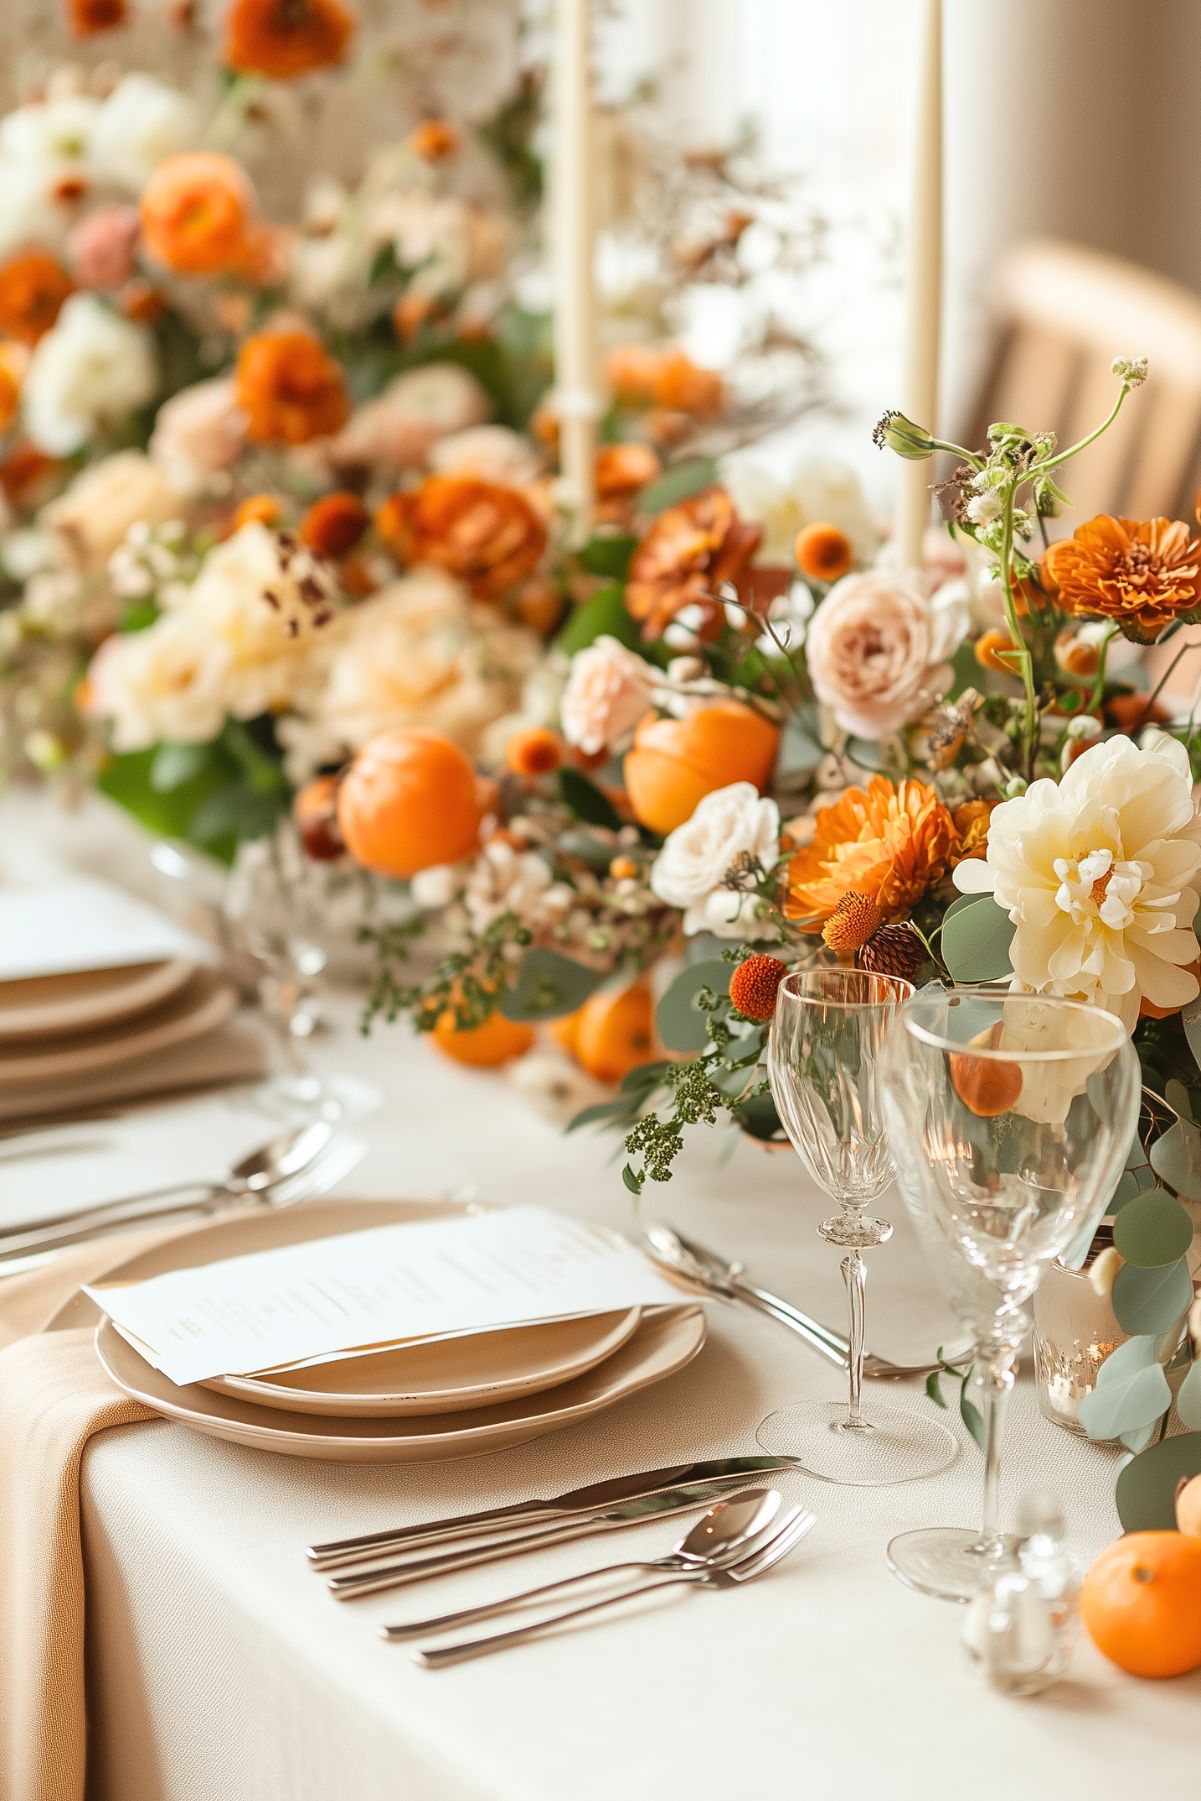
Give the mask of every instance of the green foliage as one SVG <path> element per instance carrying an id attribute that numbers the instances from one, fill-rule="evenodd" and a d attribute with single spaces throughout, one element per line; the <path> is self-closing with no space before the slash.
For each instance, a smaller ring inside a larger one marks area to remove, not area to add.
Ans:
<path id="1" fill-rule="evenodd" d="M 444 1014 L 452 1014 L 457 1029 L 466 1030 L 484 1023 L 497 1008 L 511 970 L 514 950 L 528 947 L 531 933 L 510 914 L 501 915 L 481 933 L 471 936 L 463 949 L 439 958 L 427 982 L 405 982 L 400 977 L 413 940 L 422 934 L 426 923 L 422 916 L 376 928 L 367 926 L 360 931 L 360 941 L 374 945 L 375 953 L 371 989 L 359 1023 L 365 1036 L 379 1016 L 390 1024 L 402 1013 L 408 1014 L 417 1033 L 432 1031 Z"/>
<path id="2" fill-rule="evenodd" d="M 157 836 L 181 838 L 224 862 L 231 861 L 238 843 L 270 833 L 289 804 L 289 789 L 271 739 L 269 721 L 259 728 L 266 747 L 252 727 L 230 721 L 218 739 L 206 744 L 163 744 L 147 750 L 112 756 L 96 785 Z"/>
<path id="3" fill-rule="evenodd" d="M 639 628 L 626 609 L 623 589 L 619 582 L 612 582 L 600 589 L 571 613 L 555 639 L 554 649 L 565 656 L 572 656 L 603 635 L 614 637 L 631 649 L 640 650 L 641 644 Z"/>
<path id="4" fill-rule="evenodd" d="M 1151 1147 L 1150 1162 L 1153 1169 L 1166 1185 L 1190 1200 L 1201 1201 L 1201 1130 L 1187 1122 L 1178 1120 Z"/>
<path id="5" fill-rule="evenodd" d="M 1185 1316 L 1193 1297 L 1193 1284 L 1186 1259 L 1182 1259 L 1162 1267 L 1141 1268 L 1132 1263 L 1124 1263 L 1114 1279 L 1112 1302 L 1116 1318 L 1123 1331 L 1140 1334 L 1164 1334 Z"/>
<path id="6" fill-rule="evenodd" d="M 1127 1532 L 1147 1530 L 1172 1530 L 1175 1526 L 1175 1499 L 1178 1483 L 1201 1473 L 1201 1432 L 1193 1431 L 1161 1440 L 1136 1456 L 1122 1469 L 1118 1477 L 1115 1498 L 1122 1527 Z"/>
<path id="7" fill-rule="evenodd" d="M 680 460 L 643 489 L 640 498 L 640 510 L 647 515 L 656 515 L 704 490 L 717 479 L 717 460 L 707 456 L 697 456 Z"/>
<path id="8" fill-rule="evenodd" d="M 961 909 L 951 908 L 944 920 L 940 943 L 941 955 L 955 981 L 982 982 L 996 979 L 1012 973 L 1010 953 L 1015 928 L 1007 915 L 989 895 L 979 897 Z"/>
<path id="9" fill-rule="evenodd" d="M 578 770 L 566 766 L 557 773 L 561 797 L 574 816 L 584 824 L 612 831 L 620 829 L 622 822 L 621 816 L 603 791 Z"/>
<path id="10" fill-rule="evenodd" d="M 1165 1374 L 1157 1358 L 1158 1342 L 1155 1336 L 1136 1336 L 1113 1351 L 1100 1367 L 1094 1391 L 1081 1401 L 1079 1412 L 1081 1423 L 1090 1437 L 1097 1439 L 1114 1439 L 1158 1421 L 1171 1404 L 1171 1391 Z"/>
<path id="11" fill-rule="evenodd" d="M 1177 1199 L 1159 1188 L 1141 1193 L 1122 1207 L 1115 1218 L 1114 1244 L 1128 1265 L 1150 1269 L 1176 1263 L 1187 1254 L 1193 1240 L 1193 1222 L 1188 1212 Z"/>
<path id="12" fill-rule="evenodd" d="M 731 967 L 727 962 L 715 960 L 688 966 L 680 971 L 662 995 L 656 1012 L 656 1030 L 662 1044 L 669 1050 L 695 1055 L 703 1051 L 709 1043 L 709 1021 L 715 999 L 728 996 Z"/>
<path id="13" fill-rule="evenodd" d="M 605 973 L 583 965 L 551 949 L 534 948 L 527 951 L 518 965 L 510 984 L 501 995 L 497 1009 L 508 1019 L 521 1022 L 539 1022 L 573 1013 L 603 983 Z"/>
<path id="14" fill-rule="evenodd" d="M 628 534 L 608 533 L 591 538 L 579 551 L 579 564 L 588 573 L 620 582 L 627 579 L 630 563 L 639 539 Z"/>

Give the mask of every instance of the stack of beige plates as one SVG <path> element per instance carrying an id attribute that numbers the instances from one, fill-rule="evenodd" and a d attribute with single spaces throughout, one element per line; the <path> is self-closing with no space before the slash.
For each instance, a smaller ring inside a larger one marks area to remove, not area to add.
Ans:
<path id="1" fill-rule="evenodd" d="M 604 1409 L 681 1369 L 699 1352 L 706 1336 L 703 1312 L 695 1304 L 639 1309 L 399 1346 L 325 1364 L 179 1386 L 154 1369 L 82 1293 L 60 1312 L 51 1330 L 96 1321 L 100 1363 L 119 1387 L 157 1412 L 203 1432 L 259 1449 L 333 1461 L 374 1462 L 434 1460 L 475 1455 L 520 1444 Z M 118 1263 L 104 1274 L 103 1283 L 141 1280 L 177 1269 L 343 1233 L 428 1219 L 460 1211 L 449 1204 L 340 1200 L 225 1218 Z"/>

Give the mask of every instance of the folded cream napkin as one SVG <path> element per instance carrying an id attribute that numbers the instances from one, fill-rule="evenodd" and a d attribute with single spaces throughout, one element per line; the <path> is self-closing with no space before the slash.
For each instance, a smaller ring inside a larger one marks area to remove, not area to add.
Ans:
<path id="1" fill-rule="evenodd" d="M 164 1235 L 161 1230 L 91 1244 L 61 1255 L 48 1267 L 0 1281 L 0 1541 L 5 1547 L 6 1572 L 0 1587 L 0 1794 L 8 1801 L 83 1801 L 86 1781 L 85 1602 L 79 1492 L 80 1463 L 88 1440 L 95 1432 L 155 1417 L 145 1407 L 123 1395 L 107 1379 L 95 1358 L 91 1327 L 45 1334 L 43 1328 L 83 1282 L 95 1279 L 119 1257 L 130 1255 Z"/>
<path id="2" fill-rule="evenodd" d="M 260 1030 L 249 1017 L 235 1017 L 211 1032 L 163 1050 L 104 1067 L 96 1071 L 36 1084 L 36 1098 L 29 1093 L 34 1084 L 13 1083 L 0 1089 L 0 1121 L 35 1114 L 67 1113 L 88 1107 L 164 1093 L 257 1079 L 267 1074 L 268 1056 Z"/>

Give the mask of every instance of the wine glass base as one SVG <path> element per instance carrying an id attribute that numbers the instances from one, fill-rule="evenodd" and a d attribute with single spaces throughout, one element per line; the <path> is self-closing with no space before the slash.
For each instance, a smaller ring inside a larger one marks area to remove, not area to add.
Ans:
<path id="1" fill-rule="evenodd" d="M 300 1122 L 323 1119 L 331 1123 L 373 1113 L 382 1105 L 382 1092 L 372 1084 L 352 1078 L 322 1078 L 309 1074 L 275 1076 L 254 1091 L 254 1104 L 269 1117 Z"/>
<path id="2" fill-rule="evenodd" d="M 907 1586 L 926 1595 L 961 1603 L 972 1600 L 984 1582 L 1010 1564 L 1018 1541 L 1010 1536 L 985 1544 L 977 1531 L 942 1527 L 916 1530 L 894 1537 L 887 1547 L 886 1558 L 894 1574 Z"/>
<path id="3" fill-rule="evenodd" d="M 877 1405 L 872 1400 L 864 1426 L 848 1427 L 846 1402 L 799 1404 L 768 1415 L 757 1428 L 757 1443 L 770 1454 L 790 1457 L 809 1474 L 830 1482 L 856 1486 L 881 1486 L 930 1476 L 947 1467 L 958 1454 L 958 1441 L 944 1426 L 913 1410 Z"/>

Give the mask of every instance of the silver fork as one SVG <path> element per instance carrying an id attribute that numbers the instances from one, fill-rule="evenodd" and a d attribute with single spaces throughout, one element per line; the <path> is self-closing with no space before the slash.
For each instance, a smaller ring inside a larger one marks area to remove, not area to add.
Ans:
<path id="1" fill-rule="evenodd" d="M 678 1584 L 689 1583 L 703 1588 L 722 1589 L 737 1586 L 766 1573 L 793 1550 L 816 1523 L 816 1514 L 797 1507 L 783 1516 L 768 1540 L 725 1567 L 708 1565 L 674 1570 L 654 1582 L 635 1585 L 515 1629 L 440 1646 L 417 1647 L 411 1654 L 416 1662 L 429 1669 L 442 1668 L 527 1642 L 551 1628 L 643 1594 Z"/>

